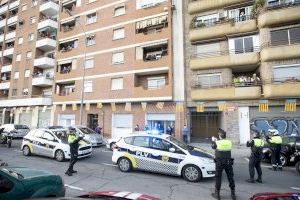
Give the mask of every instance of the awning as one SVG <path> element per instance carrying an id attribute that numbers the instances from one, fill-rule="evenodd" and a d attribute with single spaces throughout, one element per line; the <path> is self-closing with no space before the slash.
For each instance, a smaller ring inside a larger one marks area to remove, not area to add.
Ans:
<path id="1" fill-rule="evenodd" d="M 59 42 L 60 44 L 68 42 L 70 42 L 80 39 L 78 38 L 70 38 L 72 39 L 68 39 L 60 41 Z"/>
<path id="2" fill-rule="evenodd" d="M 71 19 L 61 20 L 61 23 L 62 25 L 66 23 L 71 22 L 76 20 L 77 19 L 73 17 L 69 18 Z"/>
<path id="3" fill-rule="evenodd" d="M 59 65 L 67 64 L 72 63 L 73 60 L 65 60 L 63 61 L 59 61 L 58 64 Z"/>
<path id="4" fill-rule="evenodd" d="M 143 45 L 141 46 L 142 48 L 147 47 L 155 46 L 163 44 L 167 44 L 168 42 L 168 40 L 164 40 L 166 41 L 155 42 L 150 44 Z"/>
<path id="5" fill-rule="evenodd" d="M 77 1 L 75 0 L 66 0 L 62 2 L 62 5 L 66 5 Z"/>

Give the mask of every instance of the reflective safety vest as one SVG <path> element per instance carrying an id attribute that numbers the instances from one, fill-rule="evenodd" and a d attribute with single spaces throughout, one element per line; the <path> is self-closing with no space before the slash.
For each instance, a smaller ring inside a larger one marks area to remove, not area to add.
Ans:
<path id="1" fill-rule="evenodd" d="M 270 143 L 275 144 L 282 144 L 282 140 L 281 136 L 279 136 L 275 135 L 277 136 L 272 136 L 270 140 L 269 139 Z"/>
<path id="2" fill-rule="evenodd" d="M 230 140 L 222 139 L 223 140 L 219 140 L 215 142 L 217 147 L 215 153 L 215 158 L 218 159 L 231 159 L 231 155 L 232 143 Z"/>
<path id="3" fill-rule="evenodd" d="M 264 145 L 264 141 L 262 139 L 256 138 L 252 140 L 254 141 L 254 146 L 257 147 L 263 147 Z"/>
<path id="4" fill-rule="evenodd" d="M 73 134 L 69 134 L 68 137 L 68 143 L 70 144 L 75 143 L 73 142 L 77 139 L 76 135 Z"/>

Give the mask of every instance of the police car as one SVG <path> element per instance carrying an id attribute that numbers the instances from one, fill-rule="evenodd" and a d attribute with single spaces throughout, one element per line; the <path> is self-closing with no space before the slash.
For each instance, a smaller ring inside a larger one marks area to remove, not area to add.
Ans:
<path id="1" fill-rule="evenodd" d="M 215 176 L 215 164 L 212 155 L 201 149 L 189 146 L 169 135 L 133 134 L 135 135 L 126 136 L 122 138 L 117 142 L 113 151 L 112 160 L 113 163 L 118 165 L 121 172 L 128 172 L 135 169 L 178 176 L 183 176 L 187 181 L 196 182 L 204 178 Z"/>
<path id="2" fill-rule="evenodd" d="M 53 158 L 60 162 L 66 159 L 70 159 L 70 148 L 67 139 L 67 131 L 63 129 L 60 130 L 58 129 L 53 130 L 49 129 L 36 129 L 30 131 L 23 139 L 21 150 L 23 151 L 23 155 L 28 156 L 32 155 L 32 154 L 45 156 Z M 91 156 L 92 152 L 92 148 L 91 144 L 86 141 L 82 140 L 79 143 L 78 158 L 86 157 Z"/>

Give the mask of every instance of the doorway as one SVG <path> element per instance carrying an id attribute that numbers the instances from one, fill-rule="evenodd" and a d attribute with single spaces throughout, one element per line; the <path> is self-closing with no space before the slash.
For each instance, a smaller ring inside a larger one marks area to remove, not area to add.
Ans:
<path id="1" fill-rule="evenodd" d="M 217 136 L 218 130 L 220 126 L 221 122 L 221 112 L 205 112 L 201 113 L 197 112 L 191 112 L 191 142 L 201 142 L 211 140 L 209 139 L 213 136 Z"/>
<path id="2" fill-rule="evenodd" d="M 93 130 L 95 130 L 95 129 L 98 125 L 98 114 L 88 114 L 87 122 L 87 126 Z"/>

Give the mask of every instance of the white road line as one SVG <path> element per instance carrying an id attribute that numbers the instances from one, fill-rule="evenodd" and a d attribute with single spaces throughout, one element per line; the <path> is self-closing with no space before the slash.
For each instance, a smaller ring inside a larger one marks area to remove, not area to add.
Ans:
<path id="1" fill-rule="evenodd" d="M 117 165 L 113 164 L 106 163 L 102 163 L 103 165 L 110 166 L 117 167 Z"/>
<path id="2" fill-rule="evenodd" d="M 100 152 L 109 153 L 114 153 L 111 151 L 104 151 L 106 150 Z"/>
<path id="3" fill-rule="evenodd" d="M 300 190 L 300 188 L 298 187 L 290 187 L 291 189 L 296 190 Z"/>
<path id="4" fill-rule="evenodd" d="M 71 189 L 82 191 L 85 189 L 73 186 L 66 184 L 65 183 L 65 187 L 67 187 Z"/>
<path id="5" fill-rule="evenodd" d="M 20 150 L 15 149 L 12 151 L 19 152 L 23 152 Z"/>

